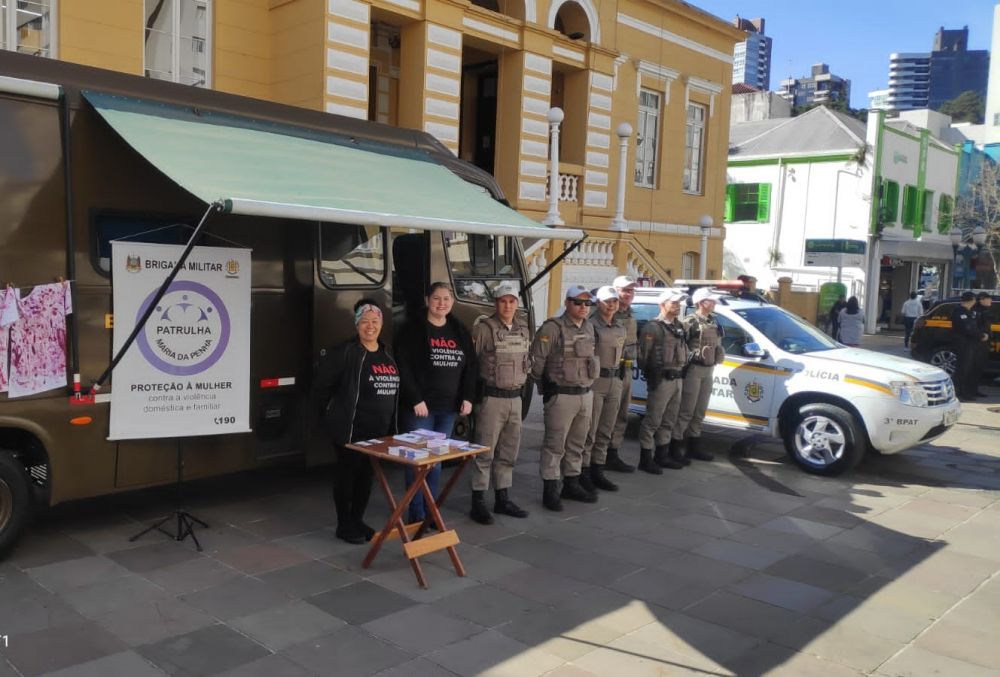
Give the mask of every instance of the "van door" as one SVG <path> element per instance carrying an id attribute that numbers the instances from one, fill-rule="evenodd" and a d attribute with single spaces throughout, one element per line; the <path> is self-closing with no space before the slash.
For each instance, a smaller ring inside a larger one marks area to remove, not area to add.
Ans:
<path id="1" fill-rule="evenodd" d="M 313 381 L 309 406 L 311 420 L 307 462 L 312 464 L 332 461 L 332 444 L 322 425 L 321 412 L 333 394 L 327 377 L 333 365 L 328 360 L 333 348 L 355 336 L 353 306 L 361 298 L 371 298 L 386 310 L 386 319 L 391 318 L 392 299 L 389 282 L 388 228 L 376 226 L 360 226 L 331 223 L 321 223 L 316 226 L 315 267 L 313 309 Z M 392 343 L 391 321 L 386 321 L 381 339 L 389 347 Z"/>
<path id="2" fill-rule="evenodd" d="M 743 355 L 743 344 L 755 342 L 755 338 L 745 329 L 732 320 L 720 314 L 715 315 L 724 333 L 723 344 L 726 354 L 724 364 L 716 365 L 713 375 L 713 390 L 705 420 L 729 427 L 763 430 L 769 429 L 769 416 L 774 395 L 775 368 L 764 360 L 748 358 Z"/>

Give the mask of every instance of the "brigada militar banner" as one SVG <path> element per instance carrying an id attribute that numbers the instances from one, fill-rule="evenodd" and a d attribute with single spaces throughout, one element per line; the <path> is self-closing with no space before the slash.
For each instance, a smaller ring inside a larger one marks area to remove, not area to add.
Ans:
<path id="1" fill-rule="evenodd" d="M 195 247 L 181 270 L 151 314 L 148 321 L 113 372 L 109 439 L 128 439 L 211 435 L 249 431 L 251 260 L 249 249 Z M 112 276 L 114 315 L 113 352 L 117 354 L 183 252 L 182 246 L 123 242 L 112 242 Z"/>

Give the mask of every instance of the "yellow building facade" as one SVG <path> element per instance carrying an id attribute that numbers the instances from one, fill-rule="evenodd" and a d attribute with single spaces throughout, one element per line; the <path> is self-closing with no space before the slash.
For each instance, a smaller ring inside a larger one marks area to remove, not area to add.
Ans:
<path id="1" fill-rule="evenodd" d="M 586 228 L 590 238 L 560 266 L 562 284 L 551 285 L 539 300 L 552 308 L 566 285 L 607 283 L 600 277 L 622 270 L 654 281 L 697 276 L 704 250 L 707 276 L 720 276 L 733 46 L 743 35 L 726 22 L 676 0 L 379 0 L 40 0 L 47 9 L 48 56 L 83 64 L 210 87 L 222 91 L 427 131 L 456 154 L 495 175 L 512 206 L 532 218 Z M 549 192 L 551 107 L 565 111 L 559 129 L 556 219 Z M 562 243 L 542 242 L 528 250 L 531 266 L 538 270 L 561 251 Z M 619 186 L 624 145 L 624 190 Z"/>

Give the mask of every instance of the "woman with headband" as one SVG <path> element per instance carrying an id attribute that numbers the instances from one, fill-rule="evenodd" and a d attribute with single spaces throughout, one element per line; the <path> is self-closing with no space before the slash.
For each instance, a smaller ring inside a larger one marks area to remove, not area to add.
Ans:
<path id="1" fill-rule="evenodd" d="M 336 537 L 353 544 L 361 544 L 373 538 L 374 530 L 362 520 L 371 492 L 374 471 L 364 454 L 343 447 L 348 443 L 393 434 L 397 431 L 396 414 L 400 380 L 396 363 L 379 339 L 383 324 L 383 312 L 374 300 L 363 299 L 354 306 L 357 336 L 334 348 L 329 359 L 331 373 L 327 381 L 331 389 L 324 420 L 338 451 L 333 490 L 337 519 Z"/>
<path id="2" fill-rule="evenodd" d="M 403 430 L 430 429 L 450 436 L 457 416 L 471 413 L 477 377 L 474 348 L 469 331 L 450 314 L 454 303 L 453 290 L 448 283 L 436 282 L 431 285 L 426 298 L 427 311 L 407 322 L 395 337 L 395 348 L 401 376 L 400 423 Z M 424 497 L 419 492 L 410 504 L 409 523 L 423 521 L 425 514 Z M 438 463 L 428 476 L 428 483 L 432 493 L 437 496 L 441 467 Z M 408 466 L 405 478 L 408 484 L 414 480 L 414 474 Z"/>

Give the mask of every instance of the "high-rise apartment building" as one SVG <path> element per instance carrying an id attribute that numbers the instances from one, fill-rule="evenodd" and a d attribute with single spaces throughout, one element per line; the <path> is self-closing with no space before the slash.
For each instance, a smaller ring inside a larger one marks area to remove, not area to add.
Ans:
<path id="1" fill-rule="evenodd" d="M 828 104 L 837 101 L 843 101 L 849 105 L 851 80 L 830 73 L 828 64 L 823 63 L 812 65 L 811 75 L 800 78 L 790 78 L 781 81 L 780 95 L 794 106 L 804 106 L 814 104 Z"/>
<path id="2" fill-rule="evenodd" d="M 925 108 L 937 109 L 946 102 L 969 90 L 975 91 L 985 98 L 990 63 L 989 52 L 985 50 L 968 50 L 968 26 L 961 29 L 946 29 L 941 27 L 935 35 L 932 52 L 918 53 L 894 53 L 890 55 L 888 109 L 898 111 Z"/>
<path id="3" fill-rule="evenodd" d="M 744 83 L 765 91 L 770 90 L 770 75 L 772 44 L 772 39 L 765 35 L 765 22 L 764 18 L 746 19 L 737 16 L 734 20 L 734 26 L 747 34 L 747 40 L 735 46 L 733 58 L 733 84 Z"/>

